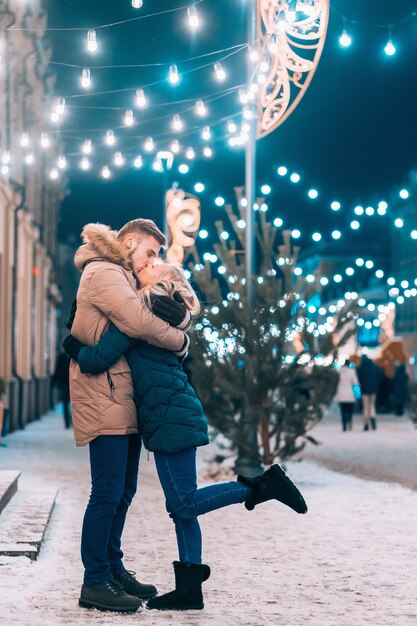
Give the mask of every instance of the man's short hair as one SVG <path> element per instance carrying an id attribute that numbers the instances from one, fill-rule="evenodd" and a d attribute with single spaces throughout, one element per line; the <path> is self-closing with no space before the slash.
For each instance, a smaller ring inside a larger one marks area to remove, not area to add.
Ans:
<path id="1" fill-rule="evenodd" d="M 138 218 L 128 222 L 118 231 L 117 238 L 123 240 L 128 234 L 133 234 L 139 237 L 141 236 L 151 236 L 156 239 L 161 246 L 166 246 L 166 239 L 163 233 L 157 226 L 153 220 L 142 218 Z"/>

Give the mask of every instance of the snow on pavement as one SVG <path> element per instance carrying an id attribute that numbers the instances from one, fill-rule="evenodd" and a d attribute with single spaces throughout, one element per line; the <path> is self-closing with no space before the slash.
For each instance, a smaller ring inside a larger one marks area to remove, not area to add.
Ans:
<path id="1" fill-rule="evenodd" d="M 302 458 L 319 462 L 331 469 L 373 480 L 398 483 L 417 491 L 417 430 L 407 416 L 397 417 L 393 415 L 378 415 L 377 422 L 377 430 L 364 432 L 362 428 L 362 421 L 360 413 L 354 415 L 352 431 L 342 432 L 339 414 L 335 407 L 326 413 L 323 420 L 310 432 L 322 445 L 316 446 L 310 443 L 301 454 Z"/>
<path id="2" fill-rule="evenodd" d="M 71 432 L 64 431 L 61 416 L 50 415 L 7 438 L 8 447 L 0 450 L 0 469 L 21 469 L 20 488 L 22 492 L 47 485 L 59 488 L 58 499 L 38 562 L 0 557 L 0 622 L 11 626 L 94 625 L 136 624 L 186 626 L 267 626 L 349 626 L 417 625 L 415 586 L 417 575 L 415 536 L 417 513 L 417 493 L 397 485 L 372 482 L 336 473 L 308 461 L 288 463 L 288 471 L 302 489 L 309 506 L 309 514 L 301 516 L 275 502 L 266 503 L 249 512 L 240 504 L 202 516 L 205 561 L 212 566 L 212 576 L 204 585 L 205 611 L 179 612 L 159 612 L 143 610 L 133 616 L 81 610 L 77 603 L 82 577 L 79 549 L 81 522 L 89 490 L 88 450 L 75 448 Z M 142 454 L 140 488 L 128 517 L 124 538 L 126 568 L 138 571 L 143 581 L 157 583 L 160 593 L 171 589 L 173 581 L 171 562 L 177 557 L 173 524 L 166 513 L 152 458 Z"/>

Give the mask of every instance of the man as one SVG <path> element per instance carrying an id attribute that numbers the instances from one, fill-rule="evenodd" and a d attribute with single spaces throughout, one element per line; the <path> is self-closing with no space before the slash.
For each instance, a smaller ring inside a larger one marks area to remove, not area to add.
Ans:
<path id="1" fill-rule="evenodd" d="M 79 604 L 83 607 L 122 612 L 133 612 L 139 608 L 142 599 L 153 597 L 158 592 L 154 586 L 142 584 L 124 568 L 122 560 L 121 538 L 128 508 L 136 491 L 141 439 L 138 430 L 131 375 L 126 359 L 122 357 L 111 369 L 98 376 L 82 375 L 75 360 L 70 363 L 70 387 L 74 434 L 77 446 L 89 445 L 92 489 L 84 519 L 82 532 L 81 555 L 85 571 Z M 158 257 L 161 247 L 166 244 L 164 235 L 151 220 L 137 219 L 128 223 L 118 233 L 101 224 L 87 224 L 82 233 L 84 243 L 75 254 L 75 263 L 82 273 L 78 291 L 76 312 L 71 331 L 76 339 L 87 345 L 95 345 L 111 321 L 127 335 L 176 352 L 181 356 L 188 348 L 188 338 L 182 330 L 188 326 L 189 316 L 182 305 L 166 297 L 153 304 L 159 315 L 177 323 L 177 329 L 151 313 L 137 298 L 134 272 L 138 272 Z"/>

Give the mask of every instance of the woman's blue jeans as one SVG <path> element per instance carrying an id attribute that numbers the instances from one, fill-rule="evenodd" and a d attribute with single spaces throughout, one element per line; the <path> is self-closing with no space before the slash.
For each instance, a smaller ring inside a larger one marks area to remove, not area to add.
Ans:
<path id="1" fill-rule="evenodd" d="M 243 503 L 250 492 L 249 488 L 236 481 L 217 484 L 198 489 L 196 473 L 196 447 L 176 453 L 168 454 L 154 452 L 155 462 L 161 485 L 165 494 L 167 510 L 175 525 L 180 561 L 201 564 L 202 552 L 202 541 L 201 532 L 198 520 L 199 515 L 236 503 Z"/>
<path id="2" fill-rule="evenodd" d="M 100 435 L 89 443 L 91 475 L 91 493 L 84 517 L 82 532 L 81 555 L 85 571 L 84 584 L 97 584 L 110 579 L 124 568 L 122 560 L 121 539 L 127 512 L 137 488 L 138 469 L 141 446 L 141 435 Z"/>

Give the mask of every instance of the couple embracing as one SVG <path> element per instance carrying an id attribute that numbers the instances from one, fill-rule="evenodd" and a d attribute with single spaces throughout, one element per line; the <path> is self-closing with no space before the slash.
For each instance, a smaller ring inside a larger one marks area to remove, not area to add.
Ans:
<path id="1" fill-rule="evenodd" d="M 279 465 L 274 465 L 260 476 L 253 478 L 240 476 L 234 481 L 198 488 L 196 474 L 196 447 L 208 444 L 207 423 L 202 407 L 181 366 L 190 342 L 186 332 L 200 308 L 198 299 L 180 266 L 165 262 L 159 256 L 166 243 L 165 237 L 152 220 L 136 219 L 128 223 L 118 232 L 100 224 L 89 224 L 83 230 L 83 244 L 75 254 L 75 264 L 82 273 L 77 296 L 77 305 L 70 336 L 65 339 L 64 347 L 71 357 L 70 384 L 74 433 L 77 446 L 89 445 L 91 477 L 91 492 L 83 522 L 81 548 L 84 576 L 79 602 L 81 607 L 120 612 L 136 612 L 145 599 L 148 609 L 169 610 L 203 609 L 202 583 L 210 576 L 210 567 L 202 562 L 202 541 L 198 516 L 232 504 L 243 503 L 248 510 L 267 500 L 276 499 L 299 513 L 306 513 L 307 507 L 301 494 Z M 142 583 L 124 567 L 121 540 L 127 512 L 137 488 L 139 460 L 142 444 L 154 454 L 156 469 L 165 497 L 167 510 L 174 523 L 178 548 L 178 561 L 174 561 L 175 590 L 159 596 L 155 585 Z"/>

